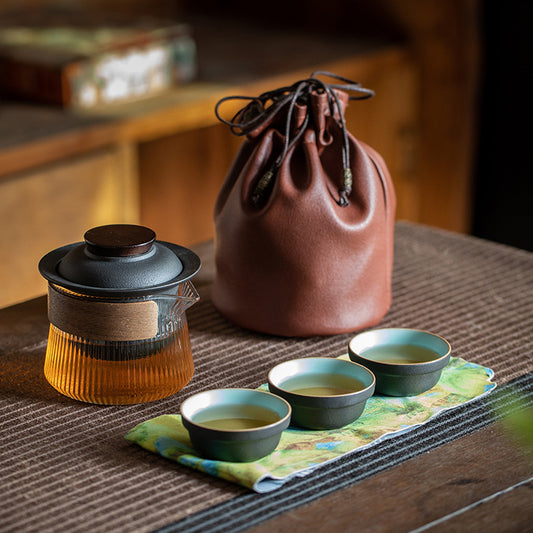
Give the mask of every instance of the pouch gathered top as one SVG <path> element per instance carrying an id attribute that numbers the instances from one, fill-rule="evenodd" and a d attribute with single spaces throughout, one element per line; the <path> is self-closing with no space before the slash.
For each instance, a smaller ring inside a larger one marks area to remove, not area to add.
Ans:
<path id="1" fill-rule="evenodd" d="M 253 98 L 236 96 L 224 98 L 217 104 L 216 113 L 219 119 L 230 126 L 232 133 L 246 137 L 227 175 L 218 197 L 214 212 L 216 274 L 212 290 L 213 303 L 220 313 L 240 326 L 262 332 L 285 336 L 310 336 L 350 332 L 378 324 L 390 307 L 394 224 L 396 200 L 392 181 L 385 163 L 379 154 L 347 131 L 344 120 L 344 111 L 350 99 L 366 99 L 374 93 L 354 82 L 329 73 L 317 72 L 309 78 Z M 234 99 L 249 99 L 249 103 L 230 120 L 221 119 L 219 108 L 225 101 Z M 333 77 L 337 83 L 327 84 L 318 79 L 319 75 Z"/>

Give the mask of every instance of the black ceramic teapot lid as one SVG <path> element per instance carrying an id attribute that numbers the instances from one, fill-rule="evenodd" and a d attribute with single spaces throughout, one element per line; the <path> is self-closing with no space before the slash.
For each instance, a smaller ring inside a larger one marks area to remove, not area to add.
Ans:
<path id="1" fill-rule="evenodd" d="M 81 294 L 105 296 L 133 296 L 163 291 L 171 288 L 189 279 L 198 272 L 201 263 L 199 257 L 189 249 L 170 243 L 156 240 L 156 234 L 148 227 L 126 224 L 117 224 L 96 227 L 87 231 L 84 236 L 85 241 L 72 244 L 51 251 L 42 258 L 39 264 L 39 271 L 48 281 L 65 288 Z"/>

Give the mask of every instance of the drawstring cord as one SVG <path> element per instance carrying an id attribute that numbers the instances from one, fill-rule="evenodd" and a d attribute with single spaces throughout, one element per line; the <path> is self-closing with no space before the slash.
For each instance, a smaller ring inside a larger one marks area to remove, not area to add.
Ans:
<path id="1" fill-rule="evenodd" d="M 273 182 L 274 177 L 287 154 L 303 135 L 309 123 L 311 114 L 309 107 L 310 97 L 313 92 L 327 95 L 328 104 L 331 116 L 335 118 L 335 111 L 337 111 L 339 125 L 343 135 L 342 158 L 343 169 L 342 186 L 338 191 L 339 199 L 335 201 L 342 207 L 348 206 L 353 184 L 353 179 L 350 164 L 349 144 L 343 111 L 337 94 L 334 89 L 359 93 L 355 95 L 350 95 L 348 100 L 360 100 L 370 98 L 375 94 L 372 90 L 364 88 L 358 83 L 337 75 L 324 71 L 316 71 L 308 78 L 297 82 L 292 85 L 265 92 L 257 97 L 239 96 L 230 96 L 222 98 L 215 106 L 215 114 L 218 120 L 229 126 L 232 133 L 238 136 L 247 135 L 276 115 L 279 111 L 287 106 L 287 110 L 285 122 L 285 132 L 283 149 L 272 165 L 258 181 L 252 195 L 252 201 L 255 205 L 259 204 L 262 198 Z M 220 116 L 219 109 L 222 104 L 230 100 L 244 100 L 249 102 L 233 116 L 232 120 L 225 120 Z M 297 103 L 306 107 L 306 113 L 303 122 L 291 138 L 291 130 L 294 108 Z M 345 83 L 337 84 L 328 84 L 315 77 L 320 75 L 329 77 Z"/>

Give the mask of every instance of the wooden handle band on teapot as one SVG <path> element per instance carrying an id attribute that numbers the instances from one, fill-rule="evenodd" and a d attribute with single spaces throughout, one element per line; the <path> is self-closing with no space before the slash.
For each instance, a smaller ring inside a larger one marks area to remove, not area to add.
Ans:
<path id="1" fill-rule="evenodd" d="M 48 315 L 50 323 L 67 333 L 91 340 L 118 341 L 134 341 L 150 339 L 156 336 L 158 332 L 158 307 L 156 302 L 152 301 L 128 302 L 114 303 L 88 299 L 63 292 L 53 285 L 49 283 L 48 300 Z"/>

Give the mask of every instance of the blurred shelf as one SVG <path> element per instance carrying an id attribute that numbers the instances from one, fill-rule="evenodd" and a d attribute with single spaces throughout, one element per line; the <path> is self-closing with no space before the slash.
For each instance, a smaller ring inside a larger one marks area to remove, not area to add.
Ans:
<path id="1" fill-rule="evenodd" d="M 309 76 L 314 69 L 327 69 L 341 74 L 357 62 L 390 62 L 390 56 L 404 53 L 398 45 L 381 42 L 358 42 L 354 39 L 335 38 L 302 32 L 281 32 L 247 26 L 222 24 L 204 19 L 193 24 L 198 48 L 199 75 L 198 80 L 151 98 L 82 111 L 74 111 L 16 102 L 0 103 L 0 177 L 112 144 L 124 142 L 146 142 L 160 137 L 215 124 L 214 107 L 219 99 L 230 94 L 253 94 Z"/>
<path id="2" fill-rule="evenodd" d="M 37 262 L 49 249 L 81 239 L 86 229 L 99 224 L 140 222 L 155 229 L 159 238 L 187 245 L 213 238 L 212 212 L 222 181 L 240 143 L 215 117 L 214 106 L 220 98 L 234 94 L 253 95 L 306 78 L 316 69 L 331 71 L 357 80 L 385 93 L 382 98 L 357 109 L 357 121 L 369 140 L 382 142 L 386 158 L 399 151 L 394 143 L 412 111 L 412 84 L 407 80 L 407 90 L 390 104 L 387 94 L 403 71 L 413 69 L 410 57 L 404 46 L 388 43 L 359 43 L 352 39 L 327 38 L 307 33 L 284 33 L 245 26 L 240 31 L 231 25 L 204 22 L 195 25 L 199 59 L 199 74 L 196 81 L 151 98 L 83 111 L 77 111 L 18 102 L 3 102 L 0 106 L 0 225 L 9 228 L 0 239 L 2 249 L 15 251 L 3 260 L 0 278 L 16 280 L 0 296 L 0 307 L 42 294 L 46 287 L 36 268 Z M 397 181 L 401 184 L 401 171 L 396 169 Z M 233 112 L 228 104 L 224 112 Z"/>

